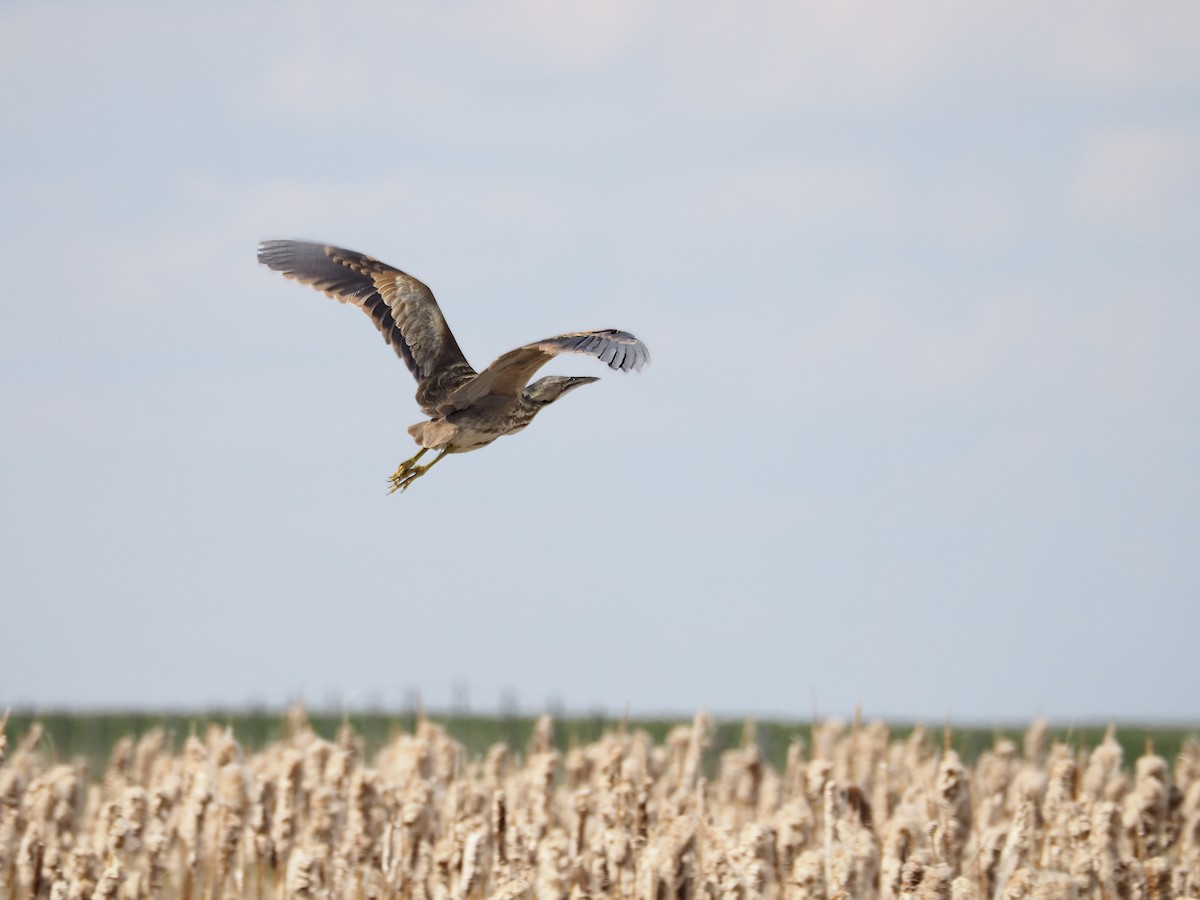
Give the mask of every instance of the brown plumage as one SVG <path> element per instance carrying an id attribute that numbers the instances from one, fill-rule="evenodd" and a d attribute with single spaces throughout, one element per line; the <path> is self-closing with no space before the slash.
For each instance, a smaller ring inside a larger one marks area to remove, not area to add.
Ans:
<path id="1" fill-rule="evenodd" d="M 638 370 L 650 360 L 646 346 L 630 333 L 612 329 L 564 334 L 531 343 L 504 354 L 478 374 L 465 359 L 430 289 L 414 277 L 362 253 L 316 243 L 272 239 L 258 245 L 258 261 L 343 303 L 350 303 L 365 311 L 417 380 L 416 401 L 430 419 L 407 429 L 422 449 L 391 476 L 392 491 L 404 489 L 448 453 L 466 452 L 523 429 L 542 408 L 580 385 L 598 380 L 590 377 L 546 376 L 529 385 L 529 380 L 547 361 L 564 352 L 592 355 L 618 371 Z M 429 448 L 442 451 L 432 462 L 422 467 L 416 463 Z"/>

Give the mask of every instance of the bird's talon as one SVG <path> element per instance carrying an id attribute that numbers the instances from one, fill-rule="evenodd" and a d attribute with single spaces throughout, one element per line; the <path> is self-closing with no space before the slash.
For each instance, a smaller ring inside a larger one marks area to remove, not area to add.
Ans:
<path id="1" fill-rule="evenodd" d="M 388 492 L 389 495 L 397 491 L 404 492 L 414 480 L 424 474 L 433 464 L 422 466 L 412 466 L 405 470 L 399 470 L 390 478 L 391 488 Z"/>

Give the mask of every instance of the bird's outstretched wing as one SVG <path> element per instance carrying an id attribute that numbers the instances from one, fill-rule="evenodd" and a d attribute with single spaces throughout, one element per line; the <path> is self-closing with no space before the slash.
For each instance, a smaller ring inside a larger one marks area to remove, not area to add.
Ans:
<path id="1" fill-rule="evenodd" d="M 448 376 L 451 385 L 456 385 L 474 374 L 458 345 L 430 289 L 417 279 L 372 257 L 357 252 L 323 244 L 288 240 L 269 240 L 258 244 L 258 261 L 298 282 L 308 285 L 341 302 L 354 304 L 368 314 L 385 339 L 403 360 L 419 383 L 418 400 L 423 407 L 438 400 Z"/>
<path id="2" fill-rule="evenodd" d="M 631 334 L 623 331 L 608 329 L 565 334 L 532 343 L 503 354 L 482 372 L 447 396 L 441 410 L 443 414 L 453 409 L 466 408 L 489 394 L 514 398 L 523 390 L 537 370 L 557 355 L 568 352 L 587 354 L 598 358 L 614 370 L 623 371 L 640 370 L 649 360 L 649 353 L 645 344 Z"/>

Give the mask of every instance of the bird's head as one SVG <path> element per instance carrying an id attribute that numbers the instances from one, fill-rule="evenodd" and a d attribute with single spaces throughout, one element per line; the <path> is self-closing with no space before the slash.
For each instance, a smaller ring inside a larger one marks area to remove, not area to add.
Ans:
<path id="1" fill-rule="evenodd" d="M 540 406 L 548 405 L 575 388 L 599 380 L 595 377 L 546 376 L 528 385 L 524 390 L 524 395 L 527 400 Z"/>

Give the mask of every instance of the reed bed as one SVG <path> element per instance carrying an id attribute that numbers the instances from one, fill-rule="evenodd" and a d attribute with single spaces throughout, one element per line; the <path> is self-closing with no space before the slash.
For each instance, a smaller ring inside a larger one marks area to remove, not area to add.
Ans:
<path id="1" fill-rule="evenodd" d="M 423 720 L 367 758 L 361 737 L 346 725 L 333 740 L 322 739 L 295 710 L 283 738 L 251 753 L 220 726 L 187 738 L 177 753 L 161 729 L 118 743 L 101 778 L 90 779 L 84 763 L 57 764 L 42 751 L 36 726 L 10 747 L 0 731 L 0 898 L 224 900 L 228 898 L 429 898 L 435 900 L 546 898 L 942 898 L 1104 898 L 1200 898 L 1200 746 L 1190 740 L 1169 763 L 1149 748 L 1129 766 L 1111 733 L 1093 749 L 1048 742 L 1045 724 L 1034 723 L 1021 746 L 1002 738 L 968 767 L 952 747 L 919 729 L 893 740 L 886 725 L 827 722 L 814 727 L 809 745 L 793 743 L 781 769 L 766 762 L 749 731 L 743 747 L 724 751 L 705 775 L 710 723 L 703 714 L 656 743 L 642 730 L 621 728 L 563 752 L 555 748 L 551 719 L 540 720 L 526 748 L 498 744 L 475 760 L 437 724 Z"/>

